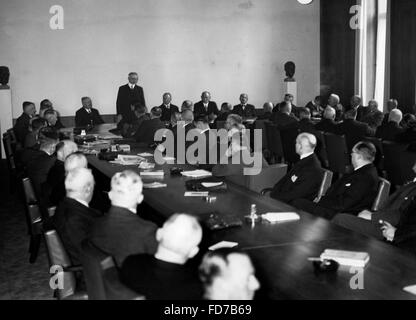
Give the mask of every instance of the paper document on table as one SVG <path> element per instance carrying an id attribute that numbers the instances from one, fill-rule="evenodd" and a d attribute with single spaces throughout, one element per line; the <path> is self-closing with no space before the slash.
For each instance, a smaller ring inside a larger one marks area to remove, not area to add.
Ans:
<path id="1" fill-rule="evenodd" d="M 138 156 L 145 157 L 152 157 L 153 155 L 153 154 L 146 152 L 142 152 L 144 153 L 139 153 Z"/>
<path id="2" fill-rule="evenodd" d="M 156 166 L 155 165 L 154 163 L 144 162 L 144 161 L 140 163 L 139 168 L 142 169 L 152 169 Z"/>
<path id="3" fill-rule="evenodd" d="M 208 248 L 211 252 L 212 251 L 223 248 L 232 248 L 238 246 L 238 243 L 236 242 L 225 241 L 221 241 L 216 244 L 213 245 Z"/>
<path id="4" fill-rule="evenodd" d="M 167 184 L 165 183 L 155 182 L 151 182 L 153 183 L 145 183 L 143 184 L 143 188 L 147 189 L 162 188 L 167 187 Z"/>
<path id="5" fill-rule="evenodd" d="M 412 286 L 407 286 L 403 288 L 403 290 L 414 295 L 416 295 L 416 285 L 410 285 Z"/>
<path id="6" fill-rule="evenodd" d="M 205 197 L 209 196 L 209 192 L 207 191 L 198 192 L 196 191 L 194 192 L 188 191 L 184 193 L 184 196 L 187 197 Z"/>
<path id="7" fill-rule="evenodd" d="M 272 223 L 277 222 L 282 222 L 299 220 L 301 218 L 300 217 L 297 213 L 293 212 L 276 212 L 274 213 L 270 213 L 262 214 L 261 217 L 265 220 Z"/>
<path id="8" fill-rule="evenodd" d="M 182 175 L 188 177 L 192 177 L 196 178 L 203 177 L 212 176 L 212 173 L 208 171 L 204 170 L 194 170 L 190 171 L 185 171 L 181 172 Z"/>
<path id="9" fill-rule="evenodd" d="M 159 170 L 157 171 L 144 171 L 140 172 L 140 176 L 164 176 L 164 172 L 163 170 Z"/>
<path id="10" fill-rule="evenodd" d="M 350 251 L 330 249 L 325 249 L 323 253 L 320 256 L 321 259 L 336 260 L 339 264 L 344 265 L 358 267 L 364 267 L 369 261 L 370 257 L 367 252 L 362 252 Z"/>
<path id="11" fill-rule="evenodd" d="M 211 188 L 219 186 L 223 184 L 225 182 L 219 181 L 221 182 L 202 182 L 201 185 L 206 188 Z"/>

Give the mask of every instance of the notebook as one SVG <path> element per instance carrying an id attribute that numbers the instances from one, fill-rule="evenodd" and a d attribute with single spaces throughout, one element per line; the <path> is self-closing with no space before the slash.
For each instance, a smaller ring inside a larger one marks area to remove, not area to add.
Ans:
<path id="1" fill-rule="evenodd" d="M 300 219 L 300 217 L 297 213 L 293 212 L 276 212 L 274 213 L 270 213 L 262 214 L 261 217 L 262 219 L 272 223 L 281 222 L 291 221 L 295 221 Z"/>
<path id="2" fill-rule="evenodd" d="M 320 259 L 329 259 L 337 261 L 339 264 L 348 266 L 359 267 L 365 267 L 369 261 L 370 257 L 367 252 L 363 252 L 349 251 L 329 249 L 325 249 L 323 253 L 321 254 Z"/>
<path id="3" fill-rule="evenodd" d="M 188 177 L 199 178 L 201 177 L 212 176 L 212 173 L 208 171 L 204 170 L 193 170 L 191 171 L 185 171 L 181 172 L 182 175 Z"/>

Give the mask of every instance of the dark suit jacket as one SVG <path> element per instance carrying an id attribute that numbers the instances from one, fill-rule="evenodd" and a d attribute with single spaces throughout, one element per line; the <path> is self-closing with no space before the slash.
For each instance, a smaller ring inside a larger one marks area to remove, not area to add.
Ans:
<path id="1" fill-rule="evenodd" d="M 258 116 L 257 119 L 258 120 L 270 120 L 271 116 L 272 116 L 272 112 L 267 112 L 263 113 L 264 114 Z"/>
<path id="2" fill-rule="evenodd" d="M 312 200 L 317 196 L 322 181 L 323 171 L 320 162 L 315 154 L 313 154 L 297 162 L 292 168 L 274 187 L 271 193 L 271 197 L 284 202 L 291 203 L 293 200 L 301 198 Z"/>
<path id="3" fill-rule="evenodd" d="M 202 101 L 198 101 L 200 102 L 195 103 L 194 108 L 194 112 L 195 118 L 199 115 L 203 114 L 208 115 L 213 114 L 218 115 L 219 113 L 219 111 L 217 105 L 214 101 L 210 101 L 208 105 L 208 109 L 206 111 L 205 109 Z"/>
<path id="4" fill-rule="evenodd" d="M 43 195 L 50 204 L 56 206 L 64 198 L 66 194 L 65 185 L 65 173 L 64 162 L 57 159 L 54 164 L 49 171 L 47 177 L 46 181 L 43 186 Z"/>
<path id="5" fill-rule="evenodd" d="M 120 267 L 125 258 L 130 255 L 143 253 L 154 254 L 157 248 L 157 243 L 155 235 L 157 226 L 151 222 L 143 219 L 126 208 L 112 206 L 108 212 L 102 217 L 95 221 L 91 231 L 90 241 L 98 248 L 114 257 Z"/>
<path id="6" fill-rule="evenodd" d="M 97 109 L 93 108 L 91 108 L 91 113 L 88 113 L 85 108 L 81 107 L 81 108 L 77 110 L 75 117 L 75 125 L 78 127 L 82 127 L 90 125 L 94 125 L 93 126 L 104 123 L 104 122 L 99 113 Z"/>
<path id="7" fill-rule="evenodd" d="M 313 135 L 316 131 L 314 123 L 309 119 L 305 118 L 298 121 L 297 126 L 298 128 L 300 133 L 305 132 L 312 133 Z"/>
<path id="8" fill-rule="evenodd" d="M 336 134 L 341 135 L 345 135 L 345 137 L 348 149 L 351 151 L 353 147 L 356 143 L 360 141 L 366 136 L 371 136 L 371 130 L 369 126 L 365 123 L 360 122 L 353 119 L 347 119 L 337 125 L 336 130 Z"/>
<path id="9" fill-rule="evenodd" d="M 370 112 L 371 114 L 371 109 L 367 107 L 361 106 L 360 105 L 357 109 L 357 115 L 356 119 L 357 121 L 361 121 L 366 117 L 367 117 Z"/>
<path id="10" fill-rule="evenodd" d="M 401 127 L 395 122 L 391 121 L 386 124 L 382 124 L 381 126 L 377 128 L 376 133 L 376 137 L 378 137 L 382 139 L 382 140 L 393 141 L 397 141 L 399 135 L 403 133 L 404 129 Z"/>
<path id="11" fill-rule="evenodd" d="M 279 112 L 275 112 L 277 113 L 273 113 L 270 119 L 273 122 L 277 125 L 278 129 L 288 129 L 292 128 L 297 127 L 297 122 L 298 122 L 297 118 L 294 117 L 285 113 Z"/>
<path id="12" fill-rule="evenodd" d="M 315 125 L 315 129 L 319 131 L 327 132 L 335 134 L 337 133 L 337 129 L 336 127 L 337 125 L 335 121 L 331 119 L 325 119 L 325 118 Z"/>
<path id="13" fill-rule="evenodd" d="M 145 106 L 145 100 L 143 91 L 142 87 L 136 85 L 132 91 L 127 83 L 126 85 L 120 86 L 118 92 L 116 104 L 117 114 L 122 115 L 124 120 L 129 123 L 134 119 L 134 113 L 131 109 L 131 105 L 138 102 Z"/>
<path id="14" fill-rule="evenodd" d="M 14 132 L 18 141 L 19 142 L 23 145 L 25 141 L 26 135 L 29 133 L 30 121 L 31 118 L 26 113 L 22 113 L 22 115 L 18 118 L 17 119 L 14 128 Z"/>
<path id="15" fill-rule="evenodd" d="M 52 219 L 52 222 L 58 233 L 74 265 L 80 264 L 81 246 L 82 241 L 88 238 L 90 233 L 91 227 L 95 219 L 101 216 L 101 213 L 90 208 L 73 199 L 65 197 L 62 202 L 58 206 L 56 212 Z"/>
<path id="16" fill-rule="evenodd" d="M 415 213 L 416 207 L 416 202 L 413 196 L 411 203 L 406 210 L 403 211 L 395 233 L 394 239 L 393 243 L 399 247 L 410 251 L 416 254 L 416 217 Z"/>
<path id="17" fill-rule="evenodd" d="M 163 104 L 159 106 L 162 110 L 162 115 L 160 119 L 162 120 L 160 121 L 170 121 L 171 119 L 171 114 L 174 112 L 179 112 L 179 110 L 178 106 L 171 104 L 169 109 Z"/>
<path id="18" fill-rule="evenodd" d="M 251 154 L 251 157 L 249 155 L 243 156 L 243 153 L 247 153 L 249 151 L 247 150 L 240 151 L 240 164 L 232 164 L 232 157 L 228 158 L 224 155 L 220 157 L 220 162 L 214 166 L 213 166 L 212 170 L 212 174 L 217 177 L 236 176 L 244 176 L 244 168 L 253 168 L 255 164 L 254 163 L 248 165 L 243 162 L 244 156 L 247 160 L 248 157 L 253 158 L 253 154 Z M 269 166 L 267 162 L 264 158 L 262 154 L 258 154 L 257 156 L 261 156 L 262 162 L 261 167 L 255 167 L 261 169 Z"/>
<path id="19" fill-rule="evenodd" d="M 248 118 L 252 118 L 256 116 L 255 106 L 250 104 L 246 104 L 245 108 L 243 110 L 243 106 L 240 104 L 233 107 L 232 113 L 240 115 L 242 117 Z"/>
<path id="20" fill-rule="evenodd" d="M 38 144 L 38 132 L 35 132 L 31 131 L 29 132 L 28 132 L 25 138 L 24 143 L 24 148 L 31 148 Z"/>
<path id="21" fill-rule="evenodd" d="M 161 118 L 154 118 L 152 119 L 143 121 L 139 128 L 137 130 L 134 136 L 135 140 L 142 143 L 150 144 L 154 142 L 154 136 L 157 130 L 165 128 L 165 127 L 164 123 L 159 119 Z"/>
<path id="22" fill-rule="evenodd" d="M 320 201 L 318 204 L 323 207 L 332 209 L 337 212 L 353 213 L 357 213 L 362 210 L 371 208 L 373 202 L 377 194 L 379 181 L 376 167 L 372 164 L 368 164 L 353 172 L 345 175 L 331 186 L 324 197 Z"/>
<path id="23" fill-rule="evenodd" d="M 228 116 L 232 113 L 230 112 L 220 112 L 218 116 L 215 120 L 215 123 L 219 121 L 226 121 Z"/>
<path id="24" fill-rule="evenodd" d="M 28 162 L 26 168 L 29 177 L 32 183 L 39 200 L 41 197 L 42 184 L 46 181 L 50 169 L 54 164 L 56 159 L 54 156 L 50 156 L 44 151 L 39 150 L 33 152 L 33 156 Z"/>

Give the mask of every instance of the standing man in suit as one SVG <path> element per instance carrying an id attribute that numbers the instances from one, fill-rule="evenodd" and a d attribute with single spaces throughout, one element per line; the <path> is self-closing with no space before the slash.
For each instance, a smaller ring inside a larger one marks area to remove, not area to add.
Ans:
<path id="1" fill-rule="evenodd" d="M 370 208 L 376 196 L 378 188 L 379 180 L 376 167 L 372 164 L 375 158 L 376 149 L 372 143 L 366 142 L 359 142 L 354 147 L 351 154 L 352 164 L 354 168 L 354 172 L 345 175 L 329 188 L 326 195 L 317 203 L 305 199 L 301 199 L 294 201 L 293 205 L 298 208 L 308 212 L 312 214 L 326 218 L 331 219 L 338 213 L 347 213 L 356 214 L 365 209 Z"/>
<path id="2" fill-rule="evenodd" d="M 372 131 L 366 123 L 360 122 L 356 120 L 357 112 L 355 109 L 351 109 L 344 113 L 344 121 L 337 125 L 336 134 L 341 135 L 345 135 L 346 142 L 348 150 L 352 150 L 352 148 L 357 142 L 362 140 L 364 137 L 373 135 Z"/>
<path id="3" fill-rule="evenodd" d="M 296 163 L 288 173 L 274 186 L 270 196 L 276 199 L 290 204 L 293 201 L 300 198 L 307 199 L 311 201 L 317 196 L 322 181 L 323 171 L 320 162 L 314 152 L 317 143 L 317 139 L 313 134 L 307 133 L 300 133 L 296 140 L 296 152 L 300 157 L 300 161 Z"/>
<path id="4" fill-rule="evenodd" d="M 233 107 L 233 108 L 232 112 L 239 115 L 244 118 L 254 118 L 256 115 L 255 109 L 254 105 L 248 104 L 248 96 L 245 92 L 240 95 L 240 104 Z"/>
<path id="5" fill-rule="evenodd" d="M 160 107 L 162 111 L 161 121 L 165 122 L 169 122 L 171 119 L 171 115 L 176 112 L 179 112 L 179 108 L 175 105 L 171 104 L 171 102 L 172 98 L 170 93 L 164 93 L 163 96 L 163 102 L 161 106 L 160 104 Z"/>
<path id="6" fill-rule="evenodd" d="M 18 118 L 14 127 L 14 131 L 16 136 L 16 139 L 23 145 L 25 141 L 26 136 L 29 132 L 30 124 L 31 119 L 36 115 L 36 108 L 34 103 L 32 102 L 26 101 L 24 102 L 23 103 L 23 111 L 22 115 Z"/>
<path id="7" fill-rule="evenodd" d="M 152 107 L 150 115 L 150 120 L 146 120 L 142 122 L 142 123 L 135 133 L 134 137 L 136 141 L 141 143 L 150 144 L 154 142 L 154 136 L 157 130 L 165 128 L 164 123 L 160 120 L 161 114 L 162 116 L 162 111 L 160 107 Z"/>
<path id="8" fill-rule="evenodd" d="M 90 126 L 92 127 L 96 125 L 104 123 L 104 122 L 101 117 L 98 110 L 94 108 L 92 108 L 92 102 L 90 98 L 88 97 L 82 97 L 81 100 L 82 104 L 82 108 L 81 108 L 76 112 L 75 119 L 75 123 L 77 127 L 83 127 Z"/>
<path id="9" fill-rule="evenodd" d="M 217 105 L 214 101 L 211 101 L 211 95 L 208 91 L 204 91 L 201 96 L 201 101 L 195 103 L 194 108 L 194 113 L 195 117 L 197 117 L 202 114 L 204 114 L 208 116 L 210 122 L 214 121 L 218 115 L 219 111 Z"/>
<path id="10" fill-rule="evenodd" d="M 145 102 L 144 93 L 142 87 L 137 85 L 138 79 L 138 75 L 135 71 L 128 74 L 128 84 L 119 87 L 116 104 L 117 114 L 119 123 L 122 119 L 124 123 L 131 123 L 134 119 L 134 112 L 131 107 L 133 104 L 138 102 L 145 106 Z"/>

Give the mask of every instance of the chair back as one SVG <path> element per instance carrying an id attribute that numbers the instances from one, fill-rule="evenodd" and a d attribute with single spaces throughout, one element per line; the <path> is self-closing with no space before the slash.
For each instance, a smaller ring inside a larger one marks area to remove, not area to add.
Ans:
<path id="1" fill-rule="evenodd" d="M 44 233 L 45 238 L 49 260 L 50 267 L 58 268 L 58 277 L 62 277 L 63 281 L 62 282 L 64 287 L 55 289 L 58 299 L 63 299 L 67 297 L 75 294 L 76 288 L 76 280 L 74 272 L 67 272 L 63 271 L 63 268 L 71 266 L 71 261 L 68 255 L 56 230 L 50 230 Z"/>
<path id="2" fill-rule="evenodd" d="M 413 172 L 412 168 L 416 161 L 416 152 L 410 152 L 407 150 L 408 146 L 407 144 L 399 144 L 394 142 L 384 141 L 382 143 L 384 154 L 384 168 L 387 174 L 387 178 L 393 186 L 400 186 L 410 181 L 415 177 L 415 173 Z"/>
<path id="3" fill-rule="evenodd" d="M 324 196 L 331 185 L 333 176 L 333 173 L 329 170 L 324 169 L 326 170 L 323 171 L 323 175 L 321 184 L 319 189 L 318 194 L 315 200 L 315 202 L 318 202 Z"/>
<path id="4" fill-rule="evenodd" d="M 380 138 L 374 137 L 366 137 L 362 140 L 365 141 L 367 141 L 372 143 L 375 146 L 376 150 L 376 154 L 374 162 L 375 167 L 376 166 L 380 174 L 384 169 L 384 155 L 382 141 Z"/>
<path id="5" fill-rule="evenodd" d="M 316 136 L 317 140 L 317 145 L 315 151 L 315 153 L 320 161 L 322 166 L 325 168 L 329 168 L 329 164 L 327 152 L 327 148 L 325 143 L 324 132 L 320 131 L 315 131 L 313 134 Z"/>
<path id="6" fill-rule="evenodd" d="M 36 204 L 38 203 L 38 199 L 37 198 L 32 184 L 30 178 L 26 177 L 22 179 L 23 188 L 25 197 L 25 200 L 27 205 L 32 204 Z"/>
<path id="7" fill-rule="evenodd" d="M 385 204 L 388 199 L 391 185 L 390 182 L 383 178 L 379 178 L 379 182 L 377 195 L 373 203 L 371 210 L 374 212 L 379 210 Z"/>
<path id="8" fill-rule="evenodd" d="M 262 134 L 262 148 L 265 149 L 269 149 L 268 147 L 268 143 L 265 120 L 256 120 L 254 123 L 254 129 L 256 129 L 261 130 Z"/>
<path id="9" fill-rule="evenodd" d="M 274 155 L 274 156 L 282 158 L 284 156 L 281 137 L 280 132 L 277 127 L 276 125 L 269 121 L 265 122 L 267 140 L 268 142 L 268 148 Z"/>
<path id="10" fill-rule="evenodd" d="M 285 162 L 290 163 L 288 164 L 293 164 L 299 161 L 300 157 L 299 156 L 296 152 L 296 146 L 295 148 L 296 140 L 296 139 L 299 133 L 299 129 L 297 128 L 289 128 L 291 129 L 280 130 L 280 134 L 281 138 L 283 151 Z"/>
<path id="11" fill-rule="evenodd" d="M 246 176 L 245 177 L 246 180 L 245 185 L 249 190 L 259 193 L 261 193 L 264 189 L 272 187 L 282 178 L 286 175 L 288 168 L 287 164 L 274 164 L 267 167 L 263 167 L 261 171 L 258 175 Z"/>
<path id="12" fill-rule="evenodd" d="M 324 135 L 328 158 L 328 162 L 329 166 L 328 169 L 336 173 L 343 174 L 347 173 L 351 171 L 351 163 L 349 154 L 345 138 L 345 136 L 341 136 L 330 133 L 325 133 Z"/>

